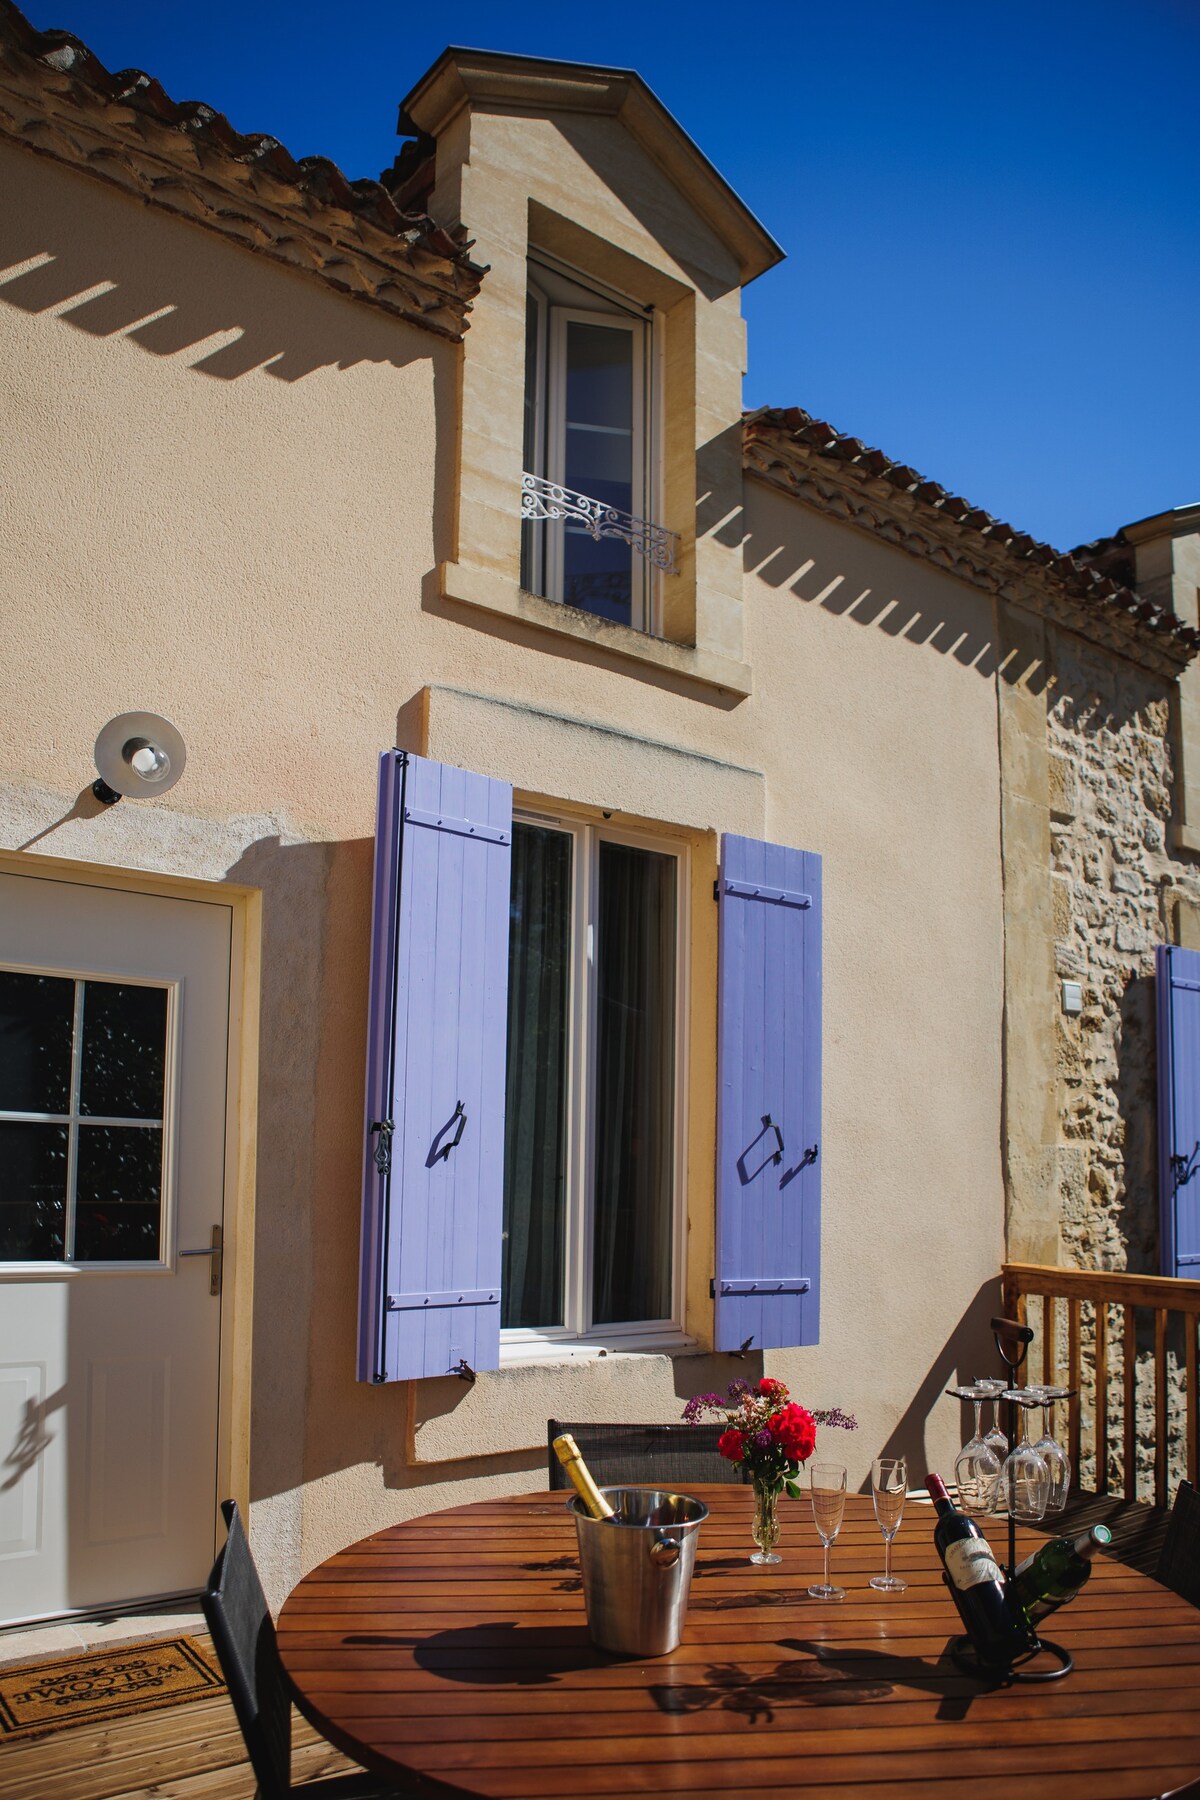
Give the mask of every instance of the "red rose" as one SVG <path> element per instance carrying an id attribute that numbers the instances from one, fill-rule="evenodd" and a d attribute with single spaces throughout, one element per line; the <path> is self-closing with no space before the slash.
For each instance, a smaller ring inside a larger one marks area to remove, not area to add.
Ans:
<path id="1" fill-rule="evenodd" d="M 774 1396 L 786 1400 L 788 1395 L 788 1389 L 782 1381 L 774 1378 L 765 1377 L 760 1380 L 759 1387 L 759 1394 L 765 1397 L 770 1397 Z"/>
<path id="2" fill-rule="evenodd" d="M 717 1447 L 721 1456 L 733 1462 L 739 1462 L 743 1460 L 745 1438 L 743 1433 L 733 1428 L 724 1432 L 719 1439 Z"/>
<path id="3" fill-rule="evenodd" d="M 815 1421 L 805 1409 L 794 1403 L 790 1403 L 768 1420 L 770 1432 L 789 1457 L 800 1462 L 806 1461 L 815 1450 L 816 1432 Z"/>

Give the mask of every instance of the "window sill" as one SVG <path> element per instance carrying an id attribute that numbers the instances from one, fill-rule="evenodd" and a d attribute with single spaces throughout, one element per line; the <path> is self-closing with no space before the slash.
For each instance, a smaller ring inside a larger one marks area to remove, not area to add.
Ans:
<path id="1" fill-rule="evenodd" d="M 625 1355 L 668 1355 L 688 1352 L 696 1348 L 698 1340 L 677 1328 L 665 1328 L 660 1330 L 648 1330 L 625 1336 L 617 1334 L 579 1339 L 560 1339 L 525 1337 L 509 1340 L 502 1335 L 500 1349 L 500 1369 L 538 1364 L 608 1360 Z"/>
<path id="2" fill-rule="evenodd" d="M 751 673 L 748 665 L 703 649 L 652 636 L 525 592 L 515 583 L 489 571 L 461 563 L 439 565 L 441 595 L 449 602 L 490 612 L 552 634 L 585 643 L 624 661 L 632 661 L 680 676 L 706 688 L 743 698 L 752 693 Z"/>

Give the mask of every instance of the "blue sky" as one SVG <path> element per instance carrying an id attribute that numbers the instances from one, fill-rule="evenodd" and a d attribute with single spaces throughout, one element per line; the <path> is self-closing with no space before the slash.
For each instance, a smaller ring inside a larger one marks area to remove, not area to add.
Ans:
<path id="1" fill-rule="evenodd" d="M 395 104 L 448 42 L 636 67 L 789 253 L 787 261 L 746 290 L 751 352 L 746 404 L 799 404 L 1062 549 L 1147 514 L 1200 499 L 1200 130 L 1197 125 L 1200 0 L 974 0 L 859 0 L 838 10 L 812 0 L 763 5 L 556 4 L 415 6 L 385 0 L 27 0 L 33 23 L 76 31 L 110 68 L 145 67 L 178 99 L 206 99 L 242 130 L 269 130 L 295 154 L 328 154 L 352 176 L 377 174 L 395 155 Z"/>

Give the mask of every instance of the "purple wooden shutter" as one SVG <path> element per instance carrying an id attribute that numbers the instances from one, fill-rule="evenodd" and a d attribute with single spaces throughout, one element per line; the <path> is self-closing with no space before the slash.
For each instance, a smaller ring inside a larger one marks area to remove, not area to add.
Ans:
<path id="1" fill-rule="evenodd" d="M 508 784 L 401 752 L 388 751 L 380 762 L 370 1000 L 358 1379 L 379 1382 L 447 1374 L 464 1361 L 472 1370 L 498 1367 L 504 1134 L 505 1056 L 512 791 Z"/>
<path id="2" fill-rule="evenodd" d="M 736 836 L 722 838 L 719 881 L 718 1137 L 715 1299 L 715 1345 L 718 1350 L 812 1345 L 818 1341 L 820 1276 L 821 858 L 815 854 Z"/>
<path id="3" fill-rule="evenodd" d="M 1200 1278 L 1200 953 L 1177 947 L 1159 945 L 1156 955 L 1158 1038 L 1160 1234 L 1162 1275 L 1194 1279 Z"/>

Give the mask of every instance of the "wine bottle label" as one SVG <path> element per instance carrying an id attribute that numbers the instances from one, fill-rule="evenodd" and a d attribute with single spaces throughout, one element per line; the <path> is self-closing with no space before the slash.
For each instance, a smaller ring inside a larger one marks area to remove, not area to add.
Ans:
<path id="1" fill-rule="evenodd" d="M 1001 1571 L 986 1540 L 978 1537 L 955 1540 L 946 1546 L 945 1555 L 946 1570 L 955 1587 L 963 1591 L 981 1583 L 1001 1581 Z"/>

